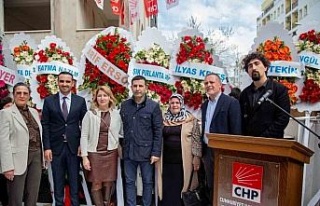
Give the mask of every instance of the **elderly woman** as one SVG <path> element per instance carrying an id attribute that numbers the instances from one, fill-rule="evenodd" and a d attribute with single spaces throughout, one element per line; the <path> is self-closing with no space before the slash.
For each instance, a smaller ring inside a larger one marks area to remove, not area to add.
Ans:
<path id="1" fill-rule="evenodd" d="M 160 189 L 159 194 L 161 201 L 161 205 L 164 206 L 174 205 L 176 206 L 183 205 L 181 198 L 181 193 L 187 191 L 189 186 L 192 170 L 198 171 L 200 166 L 201 150 L 200 127 L 196 118 L 189 112 L 188 112 L 184 106 L 184 102 L 183 97 L 179 94 L 173 94 L 169 100 L 169 107 L 164 117 L 163 139 L 162 168 L 162 181 L 160 183 L 160 187 L 162 182 L 162 190 Z"/>
<path id="2" fill-rule="evenodd" d="M 24 205 L 31 206 L 35 206 L 37 201 L 41 176 L 43 155 L 42 150 L 42 128 L 37 110 L 28 107 L 27 103 L 30 98 L 30 88 L 24 83 L 17 83 L 13 88 L 13 93 L 14 103 L 11 107 L 1 110 L 0 115 L 0 165 L 0 172 L 3 173 L 7 180 L 7 184 L 10 206 L 22 206 L 23 198 L 24 195 Z"/>
<path id="3" fill-rule="evenodd" d="M 103 86 L 99 86 L 95 92 L 94 97 L 94 107 L 96 108 L 87 112 L 82 122 L 82 131 L 80 145 L 81 143 L 81 153 L 85 170 L 87 170 L 87 181 L 92 182 L 91 195 L 96 206 L 109 205 L 110 199 L 114 190 L 114 182 L 116 181 L 117 173 L 117 162 L 118 154 L 119 136 L 122 136 L 122 122 L 118 110 L 113 109 L 116 101 L 109 87 Z"/>

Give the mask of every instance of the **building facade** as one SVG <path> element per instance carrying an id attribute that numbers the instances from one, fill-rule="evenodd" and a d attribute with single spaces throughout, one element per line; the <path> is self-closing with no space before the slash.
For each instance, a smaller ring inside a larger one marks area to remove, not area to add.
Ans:
<path id="1" fill-rule="evenodd" d="M 155 26 L 156 18 L 145 18 L 143 1 L 139 1 L 140 13 L 137 21 L 131 24 L 129 18 L 129 7 L 128 0 L 123 0 L 124 8 L 124 16 L 120 16 L 113 14 L 109 0 L 104 0 L 104 6 L 103 10 L 99 9 L 93 0 L 8 0 L 0 0 L 0 31 L 4 32 L 6 40 L 11 39 L 15 33 L 23 32 L 33 37 L 38 45 L 46 35 L 55 35 L 65 41 L 67 45 L 78 59 L 84 46 L 89 39 L 107 27 L 112 26 L 118 26 L 129 30 L 136 37 L 140 34 L 143 29 L 149 26 Z"/>
<path id="2" fill-rule="evenodd" d="M 283 25 L 284 28 L 289 31 L 290 35 L 295 35 L 297 30 L 298 25 L 302 25 L 308 22 L 313 21 L 320 21 L 320 17 L 319 13 L 320 7 L 320 0 L 264 0 L 261 5 L 261 9 L 262 13 L 257 19 L 257 32 L 262 26 L 266 25 L 270 21 L 274 21 L 278 22 Z"/>

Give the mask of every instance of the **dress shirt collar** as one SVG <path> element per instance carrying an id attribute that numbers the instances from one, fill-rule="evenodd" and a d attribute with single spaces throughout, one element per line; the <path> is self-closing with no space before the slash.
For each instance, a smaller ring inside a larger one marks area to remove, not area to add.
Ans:
<path id="1" fill-rule="evenodd" d="M 59 93 L 59 99 L 62 100 L 63 100 L 63 97 L 67 97 L 68 100 L 71 100 L 71 92 L 67 95 L 65 95 L 60 92 Z"/>
<path id="2" fill-rule="evenodd" d="M 208 101 L 213 102 L 217 102 L 219 99 L 221 95 L 221 93 L 220 91 L 214 99 L 212 99 L 209 97 L 208 96 Z"/>

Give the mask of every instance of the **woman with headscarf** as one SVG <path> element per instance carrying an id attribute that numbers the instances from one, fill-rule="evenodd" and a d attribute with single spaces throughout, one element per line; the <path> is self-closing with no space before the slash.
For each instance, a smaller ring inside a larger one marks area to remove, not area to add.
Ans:
<path id="1" fill-rule="evenodd" d="M 177 205 L 175 206 L 183 205 L 181 197 L 181 193 L 188 190 L 190 180 L 192 174 L 192 170 L 196 171 L 199 170 L 202 151 L 201 150 L 200 127 L 197 120 L 190 112 L 185 109 L 183 97 L 179 94 L 173 94 L 169 100 L 169 107 L 167 111 L 164 115 L 163 142 L 162 163 L 159 168 L 162 172 L 160 171 L 159 188 L 159 195 L 162 206 Z M 191 189 L 195 187 L 195 185 L 191 185 Z"/>

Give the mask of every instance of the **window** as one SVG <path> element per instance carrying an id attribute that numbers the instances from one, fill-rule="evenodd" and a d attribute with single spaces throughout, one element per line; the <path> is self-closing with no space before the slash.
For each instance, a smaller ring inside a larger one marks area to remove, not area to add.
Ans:
<path id="1" fill-rule="evenodd" d="M 303 18 L 302 9 L 300 9 L 299 12 L 299 20 L 301 20 Z"/>
<path id="2" fill-rule="evenodd" d="M 278 7 L 278 18 L 280 15 L 280 7 Z"/>
<path id="3" fill-rule="evenodd" d="M 276 9 L 274 12 L 274 16 L 273 14 L 275 20 L 276 18 Z"/>
<path id="4" fill-rule="evenodd" d="M 308 9 L 306 4 L 304 7 L 304 17 L 308 15 Z"/>
<path id="5" fill-rule="evenodd" d="M 11 1 L 4 0 L 3 6 L 4 10 L 4 31 L 21 31 L 44 30 L 50 30 L 51 28 L 50 4 L 50 0 L 39 0 L 35 1 L 25 0 L 9 0 Z"/>
<path id="6" fill-rule="evenodd" d="M 281 13 L 284 13 L 284 5 L 282 3 L 281 8 Z"/>

